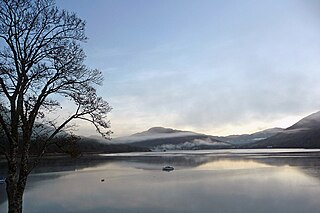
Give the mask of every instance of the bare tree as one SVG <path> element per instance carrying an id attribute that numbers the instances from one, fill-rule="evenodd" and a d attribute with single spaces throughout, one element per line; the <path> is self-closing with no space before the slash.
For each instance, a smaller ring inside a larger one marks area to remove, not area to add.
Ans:
<path id="1" fill-rule="evenodd" d="M 28 176 L 34 166 L 38 163 L 40 158 L 45 154 L 47 147 L 53 143 L 60 144 L 54 139 L 65 134 L 61 134 L 68 126 L 72 120 L 79 119 L 90 122 L 100 134 L 106 137 L 110 134 L 107 114 L 111 109 L 106 101 L 97 96 L 95 86 L 100 85 L 103 79 L 101 72 L 95 69 L 90 69 L 84 65 L 85 54 L 80 44 L 87 40 L 84 33 L 85 23 L 74 14 L 57 8 L 53 0 L 0 0 L 0 113 L 0 129 L 6 137 L 6 142 L 0 142 L 0 152 L 8 160 L 8 174 L 6 180 L 6 187 L 8 199 L 8 212 L 22 212 L 22 205 L 23 195 Z M 75 106 L 75 112 L 63 120 L 52 120 L 48 113 L 61 108 L 61 100 L 71 101 Z M 54 129 L 42 135 L 39 126 L 45 123 L 52 125 Z M 33 142 L 39 142 L 37 155 L 30 155 L 30 147 Z"/>

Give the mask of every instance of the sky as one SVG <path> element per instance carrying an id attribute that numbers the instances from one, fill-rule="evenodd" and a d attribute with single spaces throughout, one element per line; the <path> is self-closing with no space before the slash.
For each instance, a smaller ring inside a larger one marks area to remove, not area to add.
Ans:
<path id="1" fill-rule="evenodd" d="M 214 1 L 210 0 L 119 0 L 57 0 L 58 7 L 72 11 L 86 21 L 86 34 L 89 39 L 83 46 L 87 55 L 86 64 L 92 68 L 98 68 L 104 73 L 104 85 L 98 89 L 98 93 L 108 101 L 113 108 L 109 117 L 114 137 L 123 136 L 143 131 L 154 126 L 160 126 L 215 135 L 223 135 L 249 133 L 273 127 L 288 127 L 303 117 L 320 109 L 320 0 L 270 0 L 266 1 L 244 0 Z M 93 127 L 82 124 L 80 133 L 92 136 L 95 132 Z"/>

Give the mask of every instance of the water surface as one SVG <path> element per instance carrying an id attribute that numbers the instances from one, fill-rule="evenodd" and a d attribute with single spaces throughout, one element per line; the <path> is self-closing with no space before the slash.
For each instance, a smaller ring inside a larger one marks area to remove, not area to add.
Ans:
<path id="1" fill-rule="evenodd" d="M 91 160 L 84 159 L 80 162 L 70 162 L 63 159 L 57 159 L 38 168 L 30 177 L 24 200 L 24 212 L 317 212 L 320 208 L 320 150 L 295 150 L 230 150 L 198 151 L 183 151 L 159 153 L 140 153 L 103 155 Z M 0 212 L 7 212 L 3 184 L 0 188 Z M 162 166 L 171 165 L 176 168 L 171 172 L 162 172 Z"/>

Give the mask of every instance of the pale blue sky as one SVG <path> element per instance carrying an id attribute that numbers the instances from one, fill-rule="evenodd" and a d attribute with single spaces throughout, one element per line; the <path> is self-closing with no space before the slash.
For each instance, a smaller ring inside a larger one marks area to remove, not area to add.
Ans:
<path id="1" fill-rule="evenodd" d="M 276 126 L 286 127 L 303 116 L 320 109 L 320 1 L 312 0 L 298 1 L 292 0 L 248 1 L 178 0 L 57 0 L 57 6 L 76 12 L 78 16 L 86 20 L 88 41 L 84 46 L 87 54 L 87 64 L 93 68 L 98 68 L 104 73 L 105 81 L 99 92 L 114 108 L 110 116 L 114 137 L 142 131 L 153 126 L 162 126 L 195 131 L 216 135 L 251 132 Z M 94 134 L 94 130 L 82 127 L 86 135 Z"/>

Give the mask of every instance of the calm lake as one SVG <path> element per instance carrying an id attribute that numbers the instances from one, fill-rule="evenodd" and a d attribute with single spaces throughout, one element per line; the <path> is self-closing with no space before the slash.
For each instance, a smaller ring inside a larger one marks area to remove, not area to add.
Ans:
<path id="1" fill-rule="evenodd" d="M 286 149 L 267 149 L 265 150 L 218 150 L 139 153 L 102 155 L 78 160 L 52 159 L 46 161 L 46 165 L 39 166 L 30 177 L 24 197 L 24 211 L 33 213 L 39 212 L 143 212 L 257 212 L 319 212 L 320 206 L 320 150 Z M 5 189 L 5 184 L 0 184 L 0 212 L 7 212 Z M 162 171 L 162 166 L 172 165 L 176 170 L 169 172 Z M 3 166 L 0 170 L 0 176 L 5 173 Z"/>

